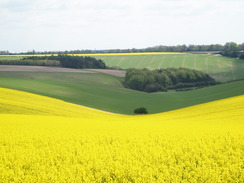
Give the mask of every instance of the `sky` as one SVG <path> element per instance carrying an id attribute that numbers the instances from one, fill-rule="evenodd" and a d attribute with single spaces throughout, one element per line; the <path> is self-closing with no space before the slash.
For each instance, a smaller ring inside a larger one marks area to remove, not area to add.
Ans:
<path id="1" fill-rule="evenodd" d="M 244 42 L 244 0 L 125 0 L 121 1 L 115 0 L 0 0 L 0 51 L 9 51 L 14 53 L 30 51 L 54 51 L 77 50 L 89 49 L 93 50 L 116 49 L 143 48 L 160 45 L 205 44 L 223 44 L 232 41 L 240 44 Z"/>

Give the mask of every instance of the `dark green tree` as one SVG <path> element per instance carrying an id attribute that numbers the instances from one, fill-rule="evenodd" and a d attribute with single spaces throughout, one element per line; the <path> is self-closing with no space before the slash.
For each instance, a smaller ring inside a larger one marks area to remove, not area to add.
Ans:
<path id="1" fill-rule="evenodd" d="M 151 71 L 147 69 L 129 69 L 126 74 L 125 81 L 126 86 L 129 88 L 141 91 L 149 92 L 166 91 L 169 89 L 186 88 L 191 87 L 195 87 L 206 86 L 216 84 L 215 80 L 212 78 L 207 74 L 200 71 L 195 70 L 186 68 L 169 68 L 167 69 L 163 69 L 155 70 Z"/>
<path id="2" fill-rule="evenodd" d="M 141 107 L 134 110 L 135 115 L 136 114 L 148 114 L 148 112 L 146 108 L 145 107 Z"/>

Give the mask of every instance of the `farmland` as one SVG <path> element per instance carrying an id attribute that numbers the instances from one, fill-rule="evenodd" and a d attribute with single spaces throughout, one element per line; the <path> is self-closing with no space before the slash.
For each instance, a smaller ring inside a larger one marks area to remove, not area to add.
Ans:
<path id="1" fill-rule="evenodd" d="M 144 116 L 132 116 L 111 114 L 67 103 L 59 100 L 18 91 L 0 88 L 0 108 L 3 114 L 0 114 L 0 182 L 215 182 L 219 183 L 226 182 L 241 182 L 243 178 L 243 146 L 244 135 L 243 131 L 244 97 L 240 96 L 164 113 Z"/>
<path id="2" fill-rule="evenodd" d="M 244 65 L 244 61 L 233 58 L 204 54 L 195 54 L 173 53 L 113 53 L 115 54 L 110 53 L 108 54 L 72 54 L 78 56 L 92 56 L 98 59 L 102 59 L 106 64 L 107 66 L 111 67 L 124 69 L 133 68 L 145 68 L 154 69 L 174 67 L 185 67 L 200 70 L 209 74 L 218 81 L 223 82 L 233 80 L 244 79 L 244 71 L 243 73 Z M 9 55 L 8 57 L 4 56 L 0 56 L 0 60 L 10 61 L 13 60 L 17 61 L 24 57 L 24 55 Z M 38 56 L 46 56 L 44 55 L 35 55 Z M 34 56 L 33 54 L 28 56 Z"/>
<path id="3" fill-rule="evenodd" d="M 156 69 L 173 67 L 177 68 L 179 67 L 183 67 L 195 69 L 203 71 L 209 74 L 218 81 L 224 82 L 231 80 L 244 79 L 244 71 L 243 73 L 244 65 L 244 61 L 226 57 L 221 56 L 217 56 L 205 54 L 184 54 L 182 55 L 139 55 L 135 56 L 131 55 L 121 56 L 97 56 L 95 57 L 101 59 L 110 67 L 115 67 L 124 69 L 131 68 L 143 68 Z"/>
<path id="4" fill-rule="evenodd" d="M 143 55 L 175 55 L 182 55 L 187 53 L 177 52 L 137 52 L 135 53 L 98 53 L 92 54 L 94 53 L 74 54 L 68 54 L 66 55 L 81 56 L 113 56 L 119 56 L 136 55 L 134 56 Z M 0 55 L 0 58 L 7 58 L 11 59 L 15 58 L 19 59 L 23 57 L 42 56 L 56 56 L 59 54 L 26 54 L 20 55 L 16 54 L 18 55 Z"/>
<path id="5" fill-rule="evenodd" d="M 244 0 L 230 0 L 200 1 L 186 0 L 118 1 L 106 0 L 102 1 L 64 0 L 0 0 L 0 155 L 0 183 L 244 183 L 244 30 L 244 26 L 241 22 L 244 18 Z"/>
<path id="6" fill-rule="evenodd" d="M 219 85 L 185 92 L 149 93 L 141 92 L 124 88 L 122 84 L 122 78 L 100 73 L 89 73 L 51 72 L 24 72 L 11 71 L 7 72 L 0 72 L 0 87 L 3 87 L 15 89 L 43 95 L 86 106 L 112 112 L 126 114 L 132 114 L 134 109 L 140 107 L 146 107 L 150 113 L 155 113 L 173 110 L 185 107 L 212 101 L 244 94 L 244 81 L 238 81 Z"/>
<path id="7" fill-rule="evenodd" d="M 129 182 L 214 182 L 218 183 L 227 182 L 240 182 L 244 179 L 243 170 L 243 151 L 244 135 L 243 131 L 244 117 L 244 80 L 230 82 L 205 88 L 182 92 L 168 92 L 146 93 L 128 89 L 123 87 L 123 71 L 78 70 L 62 68 L 29 66 L 16 67 L 2 66 L 0 74 L 0 183 L 11 182 Z M 227 69 L 225 75 L 219 74 L 220 81 L 234 80 L 233 76 L 242 78 L 241 68 L 237 68 L 232 74 Z M 134 109 L 142 106 L 147 108 L 149 115 L 131 115 Z M 242 66 L 242 61 L 226 59 L 226 64 L 231 62 L 233 66 Z M 160 57 L 157 55 L 137 55 L 137 57 Z M 166 59 L 174 57 L 177 55 L 160 55 Z M 186 56 L 190 58 L 190 55 L 179 55 L 182 59 Z M 109 58 L 121 57 L 121 56 L 109 56 Z M 214 61 L 208 61 L 214 66 Z M 204 54 L 205 59 L 209 56 Z M 153 61 L 150 68 L 153 68 Z"/>

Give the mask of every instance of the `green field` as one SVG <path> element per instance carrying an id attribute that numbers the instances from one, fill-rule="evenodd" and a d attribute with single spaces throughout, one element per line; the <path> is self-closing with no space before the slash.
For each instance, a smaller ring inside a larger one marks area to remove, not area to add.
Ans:
<path id="1" fill-rule="evenodd" d="M 107 66 L 112 67 L 118 67 L 123 69 L 132 68 L 144 68 L 155 69 L 173 67 L 185 67 L 200 70 L 205 72 L 209 74 L 217 80 L 223 82 L 227 81 L 240 79 L 244 79 L 244 60 L 237 60 L 237 59 L 220 56 L 217 56 L 205 54 L 186 54 L 182 55 L 142 55 L 132 56 L 128 55 L 122 56 L 97 56 L 96 58 L 102 59 L 106 64 Z"/>
<path id="2" fill-rule="evenodd" d="M 223 82 L 241 79 L 244 79 L 244 60 L 240 60 L 233 58 L 211 55 L 213 54 L 184 54 L 180 55 L 174 54 L 167 54 L 165 55 L 117 55 L 95 56 L 96 58 L 101 59 L 105 62 L 107 66 L 112 67 L 125 69 L 130 68 L 144 68 L 155 69 L 173 67 L 185 67 L 200 70 L 205 72 L 209 74 L 218 81 Z M 19 60 L 23 57 L 0 57 L 0 60 Z"/>
<path id="3" fill-rule="evenodd" d="M 124 88 L 121 83 L 122 82 L 122 78 L 100 73 L 54 73 L 32 72 L 0 72 L 0 87 L 10 88 L 34 93 L 43 95 L 86 106 L 111 112 L 127 114 L 133 114 L 134 109 L 142 106 L 147 108 L 150 113 L 155 113 L 172 110 L 207 102 L 244 94 L 244 81 L 238 81 L 186 92 L 151 93 L 146 93 Z"/>
<path id="4" fill-rule="evenodd" d="M 21 57 L 14 56 L 16 57 L 12 56 L 14 57 L 10 56 L 5 57 L 7 56 L 0 56 L 0 60 L 20 60 L 24 57 L 19 56 Z"/>

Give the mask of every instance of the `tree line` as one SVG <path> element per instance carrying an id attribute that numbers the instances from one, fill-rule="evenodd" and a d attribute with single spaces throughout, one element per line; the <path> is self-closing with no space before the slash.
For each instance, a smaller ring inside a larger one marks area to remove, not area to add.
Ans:
<path id="1" fill-rule="evenodd" d="M 241 45 L 236 44 L 238 43 L 233 42 L 229 42 L 225 44 L 225 46 L 224 50 L 220 53 L 224 56 L 226 56 L 235 58 L 244 59 L 244 43 Z"/>
<path id="2" fill-rule="evenodd" d="M 98 50 L 92 50 L 86 49 L 76 50 L 54 51 L 50 51 L 38 52 L 34 50 L 32 50 L 27 52 L 17 53 L 20 54 L 70 54 L 99 53 L 123 53 L 144 52 L 213 52 L 211 51 L 223 52 L 229 49 L 229 46 L 234 44 L 236 46 L 234 46 L 236 50 L 235 51 L 239 52 L 244 50 L 244 43 L 240 44 L 238 44 L 234 42 L 228 42 L 224 45 L 220 44 L 198 45 L 191 44 L 189 45 L 184 45 L 186 44 L 171 46 L 161 45 L 150 47 L 138 49 L 134 48 L 130 49 L 118 49 Z M 0 54 L 14 54 L 7 51 L 0 51 Z"/>
<path id="3" fill-rule="evenodd" d="M 74 68 L 96 68 L 105 69 L 106 67 L 105 63 L 100 59 L 97 59 L 93 57 L 85 56 L 86 57 L 80 56 L 73 56 L 61 54 L 60 54 L 56 56 L 50 56 L 38 57 L 34 56 L 28 57 L 23 58 L 23 60 L 52 60 L 59 61 L 61 67 Z"/>
<path id="4" fill-rule="evenodd" d="M 56 60 L 37 60 L 27 59 L 15 60 L 11 60 L 5 59 L 7 60 L 0 60 L 0 65 L 21 65 L 38 66 L 51 66 L 56 67 L 60 66 L 60 62 Z"/>
<path id="5" fill-rule="evenodd" d="M 192 69 L 184 68 L 168 68 L 166 69 L 159 69 L 155 70 L 143 69 L 128 69 L 126 73 L 125 80 L 125 85 L 129 88 L 136 90 L 148 92 L 166 91 L 169 89 L 180 89 L 196 87 L 201 87 L 205 86 L 214 85 L 218 83 L 212 77 L 205 73 L 204 72 Z"/>

